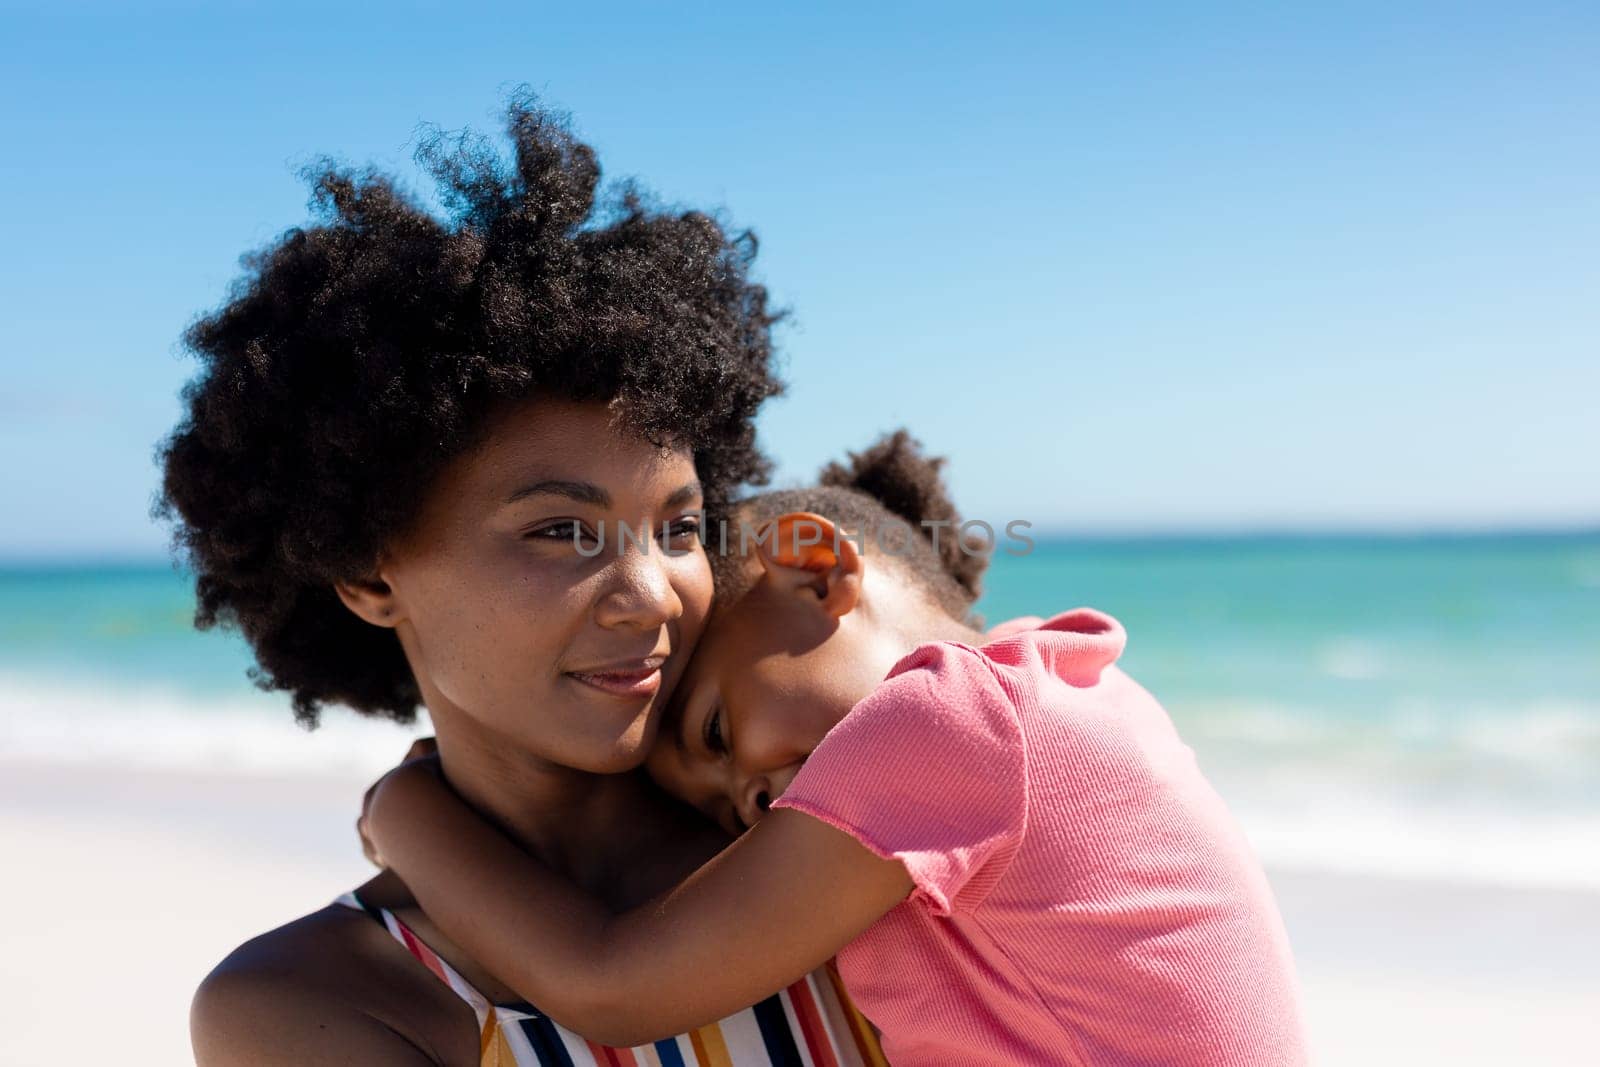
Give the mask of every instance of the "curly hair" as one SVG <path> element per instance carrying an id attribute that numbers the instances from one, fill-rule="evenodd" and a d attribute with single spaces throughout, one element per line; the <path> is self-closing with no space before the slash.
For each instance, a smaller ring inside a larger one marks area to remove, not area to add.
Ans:
<path id="1" fill-rule="evenodd" d="M 970 611 L 981 594 L 981 577 L 989 565 L 992 546 L 981 546 L 961 535 L 962 520 L 941 477 L 945 458 L 925 456 L 919 443 L 903 428 L 885 435 L 864 451 L 848 453 L 847 463 L 831 462 L 820 471 L 816 486 L 768 491 L 739 501 L 735 519 L 756 527 L 787 512 L 806 511 L 820 515 L 868 541 L 878 541 L 880 529 L 898 521 L 921 533 L 902 542 L 896 535 L 884 534 L 896 550 L 889 558 L 952 618 L 980 627 L 983 619 Z M 741 597 L 751 579 L 737 552 L 712 554 L 718 604 L 726 605 Z"/>
<path id="2" fill-rule="evenodd" d="M 644 440 L 690 447 L 711 516 L 719 514 L 740 484 L 766 484 L 770 466 L 755 446 L 754 414 L 781 386 L 772 371 L 771 327 L 780 318 L 748 273 L 757 245 L 749 231 L 731 235 L 707 213 L 658 210 L 631 184 L 601 203 L 596 154 L 572 135 L 568 120 L 522 92 L 507 107 L 512 160 L 475 135 L 428 134 L 416 157 L 437 183 L 444 218 L 426 210 L 382 174 L 321 163 L 310 170 L 314 224 L 292 229 L 242 261 L 245 271 L 221 307 L 192 324 L 183 340 L 203 366 L 184 391 L 186 415 L 160 449 L 165 481 L 156 513 L 176 523 L 175 542 L 197 579 L 197 627 L 237 626 L 255 650 L 257 686 L 292 693 L 295 716 L 310 728 L 328 702 L 405 722 L 413 720 L 421 695 L 393 632 L 361 621 L 338 600 L 333 583 L 369 576 L 384 546 L 407 529 L 444 464 L 477 445 L 492 414 L 508 402 L 539 396 L 612 404 Z"/>

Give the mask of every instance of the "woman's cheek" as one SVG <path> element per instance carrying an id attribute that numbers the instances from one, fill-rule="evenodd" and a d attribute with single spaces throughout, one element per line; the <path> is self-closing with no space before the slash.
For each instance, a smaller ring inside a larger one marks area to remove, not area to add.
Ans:
<path id="1" fill-rule="evenodd" d="M 688 627 L 692 622 L 696 636 L 708 613 L 715 593 L 709 559 L 697 543 L 692 550 L 682 555 L 673 557 L 673 584 L 683 608 L 682 624 Z"/>

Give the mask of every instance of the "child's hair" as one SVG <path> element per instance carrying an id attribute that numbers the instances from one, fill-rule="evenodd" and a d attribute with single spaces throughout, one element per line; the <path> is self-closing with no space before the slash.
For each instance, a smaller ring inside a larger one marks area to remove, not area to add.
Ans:
<path id="1" fill-rule="evenodd" d="M 944 611 L 960 621 L 982 624 L 969 610 L 981 592 L 980 579 L 989 562 L 989 545 L 976 545 L 960 536 L 961 520 L 940 474 L 945 458 L 924 456 L 920 444 L 903 428 L 886 435 L 864 451 L 848 453 L 848 463 L 832 462 L 821 470 L 817 486 L 760 493 L 736 504 L 727 553 L 711 552 L 719 603 L 728 603 L 745 593 L 749 579 L 737 548 L 737 523 L 753 528 L 788 512 L 807 511 L 826 517 L 854 538 L 858 533 L 877 557 L 890 560 L 916 581 Z M 889 551 L 875 551 L 881 543 Z"/>
<path id="2" fill-rule="evenodd" d="M 441 468 L 476 445 L 504 406 L 540 396 L 615 406 L 630 433 L 691 449 L 709 515 L 721 515 L 739 485 L 765 483 L 769 465 L 755 446 L 753 415 L 781 386 L 772 373 L 767 291 L 747 277 L 756 244 L 750 233 L 730 235 L 708 214 L 654 209 L 630 186 L 611 202 L 596 201 L 600 170 L 593 151 L 524 91 L 511 99 L 507 120 L 513 159 L 474 137 L 431 135 L 416 153 L 437 184 L 444 218 L 428 210 L 380 174 L 319 164 L 310 175 L 316 220 L 249 256 L 224 305 L 189 328 L 184 340 L 203 365 L 185 391 L 186 415 L 163 447 L 164 485 L 158 512 L 177 521 L 176 539 L 197 579 L 197 626 L 236 625 L 254 648 L 258 686 L 290 692 L 297 718 L 311 726 L 329 701 L 403 721 L 412 720 L 421 696 L 393 631 L 363 623 L 338 600 L 333 583 L 368 577 L 382 550 L 413 521 Z"/>

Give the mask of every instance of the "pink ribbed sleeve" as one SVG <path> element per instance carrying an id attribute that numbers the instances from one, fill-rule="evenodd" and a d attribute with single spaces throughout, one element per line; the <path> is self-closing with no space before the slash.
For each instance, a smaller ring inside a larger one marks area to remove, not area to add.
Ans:
<path id="1" fill-rule="evenodd" d="M 924 645 L 896 665 L 897 674 L 883 683 L 829 732 L 773 807 L 790 807 L 818 818 L 853 836 L 880 857 L 901 859 L 921 896 L 939 915 L 975 905 L 1003 872 L 1021 838 L 1026 819 L 1026 764 L 1023 736 L 1014 710 L 993 674 L 974 651 L 955 644 Z"/>
<path id="2" fill-rule="evenodd" d="M 895 1067 L 1301 1067 L 1306 1061 L 1304 1030 L 1289 944 L 1268 881 L 1243 834 L 1157 700 L 1117 666 L 1127 636 L 1116 620 L 1090 608 L 1043 619 L 1018 620 L 997 628 L 980 648 L 940 641 L 915 649 L 828 733 L 774 806 L 795 808 L 842 829 L 877 854 L 903 861 L 917 889 L 838 953 L 839 968 L 858 1006 L 882 1031 L 884 1052 Z"/>

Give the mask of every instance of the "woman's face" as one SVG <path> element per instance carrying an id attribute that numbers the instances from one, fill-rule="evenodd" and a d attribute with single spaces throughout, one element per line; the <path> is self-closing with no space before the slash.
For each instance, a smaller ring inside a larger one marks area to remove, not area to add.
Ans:
<path id="1" fill-rule="evenodd" d="M 483 446 L 450 464 L 429 496 L 413 530 L 387 552 L 378 577 L 388 590 L 395 627 L 441 735 L 450 719 L 468 719 L 489 733 L 490 740 L 573 769 L 609 774 L 638 767 L 654 740 L 663 706 L 701 631 L 713 596 L 709 566 L 698 538 L 702 496 L 689 450 L 662 450 L 622 430 L 605 406 L 537 399 L 500 416 Z"/>

